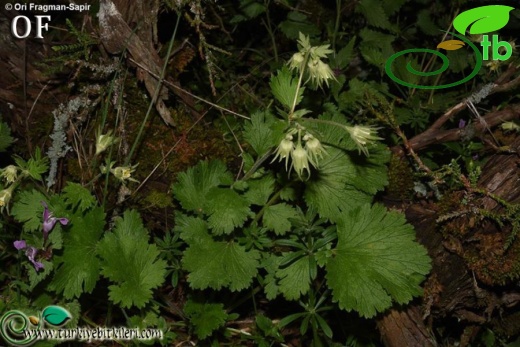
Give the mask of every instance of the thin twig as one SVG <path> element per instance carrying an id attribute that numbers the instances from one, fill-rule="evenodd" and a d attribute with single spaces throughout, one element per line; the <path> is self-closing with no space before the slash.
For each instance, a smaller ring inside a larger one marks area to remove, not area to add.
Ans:
<path id="1" fill-rule="evenodd" d="M 248 120 L 251 118 L 246 116 L 245 116 L 236 112 L 223 107 L 206 100 L 196 95 L 191 93 L 184 89 L 167 80 L 162 80 L 165 86 L 173 88 L 186 94 L 192 97 L 209 105 L 218 109 Z M 144 66 L 133 59 L 129 58 L 131 62 L 132 62 L 145 71 L 159 80 L 159 76 L 148 69 Z"/>

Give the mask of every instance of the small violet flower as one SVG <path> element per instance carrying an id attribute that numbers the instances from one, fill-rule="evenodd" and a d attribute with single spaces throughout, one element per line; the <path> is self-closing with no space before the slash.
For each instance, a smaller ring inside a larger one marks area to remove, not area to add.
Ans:
<path id="1" fill-rule="evenodd" d="M 43 218 L 43 229 L 44 241 L 46 241 L 49 233 L 54 227 L 57 222 L 59 222 L 63 225 L 67 225 L 69 221 L 67 218 L 63 218 L 54 217 L 52 213 L 52 212 L 49 211 L 47 204 L 43 201 L 41 201 L 41 203 L 44 207 Z"/>
<path id="2" fill-rule="evenodd" d="M 31 246 L 27 246 L 26 241 L 24 240 L 18 240 L 13 243 L 14 247 L 18 250 L 25 250 L 25 254 L 34 266 L 36 271 L 40 271 L 39 270 L 44 268 L 44 267 L 43 263 L 36 261 L 35 258 L 38 252 L 38 251 L 35 247 Z"/>
<path id="3" fill-rule="evenodd" d="M 458 126 L 459 129 L 461 129 L 465 127 L 466 125 L 466 121 L 464 119 L 460 119 Z"/>

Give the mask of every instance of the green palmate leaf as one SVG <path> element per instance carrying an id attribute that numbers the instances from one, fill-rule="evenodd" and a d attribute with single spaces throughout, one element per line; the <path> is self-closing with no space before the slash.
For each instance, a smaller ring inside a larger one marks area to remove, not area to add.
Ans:
<path id="1" fill-rule="evenodd" d="M 383 9 L 386 11 L 384 12 L 390 15 L 397 11 L 401 9 L 404 4 L 410 0 L 394 0 L 392 1 L 383 1 L 382 3 Z"/>
<path id="2" fill-rule="evenodd" d="M 361 49 L 368 47 L 377 48 L 381 53 L 385 59 L 394 53 L 392 42 L 396 39 L 396 35 L 385 34 L 378 31 L 373 30 L 365 28 L 361 30 L 359 34 L 362 39 L 362 45 Z"/>
<path id="3" fill-rule="evenodd" d="M 387 164 L 390 159 L 390 151 L 383 145 L 379 144 L 370 146 L 370 153 L 369 157 L 359 156 L 354 152 L 349 152 L 348 156 L 351 163 L 349 169 L 346 173 L 348 180 L 347 182 L 356 188 L 362 191 L 370 194 L 374 194 L 384 189 L 388 182 L 386 162 Z"/>
<path id="4" fill-rule="evenodd" d="M 414 296 L 422 294 L 420 284 L 430 269 L 430 260 L 424 248 L 415 241 L 415 234 L 412 226 L 406 223 L 404 216 L 395 212 L 388 212 L 383 206 L 377 205 L 372 206 L 366 205 L 344 215 L 338 222 L 338 244 L 326 266 L 327 272 L 327 282 L 333 293 L 333 299 L 338 302 L 340 308 L 350 311 L 355 310 L 363 317 L 373 317 L 377 312 L 381 312 L 390 307 L 393 300 L 401 304 L 407 303 Z"/>
<path id="5" fill-rule="evenodd" d="M 245 123 L 244 128 L 244 137 L 246 140 L 253 148 L 259 157 L 265 154 L 269 149 L 275 145 L 278 138 L 277 132 L 272 129 L 275 122 L 277 122 L 271 114 L 267 111 L 263 112 L 257 112 L 252 115 L 250 121 Z"/>
<path id="6" fill-rule="evenodd" d="M 381 94 L 388 92 L 388 85 L 381 83 L 376 83 L 372 81 L 368 83 L 360 81 L 356 78 L 349 80 L 349 87 L 348 91 L 340 93 L 337 100 L 340 109 L 359 109 L 363 104 L 367 94 L 371 94 L 380 96 L 385 97 Z"/>
<path id="7" fill-rule="evenodd" d="M 184 209 L 198 213 L 205 212 L 208 192 L 213 188 L 223 184 L 230 185 L 233 181 L 233 177 L 227 170 L 226 166 L 220 161 L 215 160 L 210 162 L 205 161 L 199 162 L 196 166 L 192 167 L 178 175 L 178 181 L 173 187 L 174 196 L 178 199 Z"/>
<path id="8" fill-rule="evenodd" d="M 367 62 L 379 68 L 383 67 L 387 59 L 387 58 L 383 53 L 379 47 L 372 46 L 372 45 L 371 45 L 364 44 L 360 45 L 360 50 L 361 54 L 365 60 Z"/>
<path id="9" fill-rule="evenodd" d="M 55 255 L 55 261 L 59 263 L 53 279 L 51 283 L 51 288 L 58 293 L 62 293 L 66 299 L 70 299 L 74 297 L 78 297 L 83 293 L 91 293 L 99 279 L 100 263 L 96 255 L 96 247 L 99 240 L 103 233 L 105 221 L 105 214 L 102 208 L 97 207 L 83 215 L 78 213 L 71 217 L 68 231 L 65 235 L 66 246 L 61 256 Z"/>
<path id="10" fill-rule="evenodd" d="M 33 265 L 28 261 L 23 264 L 26 269 L 28 274 L 29 280 L 29 289 L 32 290 L 41 282 L 47 278 L 52 272 L 54 268 L 54 264 L 51 262 L 43 259 L 39 260 L 43 265 L 43 270 L 36 271 Z"/>
<path id="11" fill-rule="evenodd" d="M 186 243 L 190 244 L 198 242 L 211 241 L 213 240 L 211 236 L 208 231 L 208 227 L 206 221 L 200 218 L 188 216 L 179 212 L 176 212 L 175 217 L 175 230 L 180 232 L 180 236 Z"/>
<path id="12" fill-rule="evenodd" d="M 186 303 L 184 307 L 184 312 L 189 318 L 191 323 L 194 327 L 194 331 L 198 338 L 203 339 L 211 335 L 216 330 L 224 325 L 229 316 L 225 310 L 223 304 L 209 303 L 202 303 L 196 302 L 190 299 Z"/>
<path id="13" fill-rule="evenodd" d="M 319 169 L 317 173 L 312 175 L 310 179 L 306 182 L 305 199 L 310 209 L 318 212 L 321 217 L 336 221 L 342 214 L 351 209 L 371 201 L 371 196 L 357 189 L 348 183 L 352 176 L 353 164 L 346 153 L 336 148 L 327 148 L 328 156 L 321 161 Z"/>
<path id="14" fill-rule="evenodd" d="M 247 202 L 244 198 L 234 191 L 228 188 L 212 188 L 207 195 L 207 211 L 209 216 L 208 220 L 208 224 L 214 233 L 218 235 L 231 233 L 235 227 L 242 226 L 251 214 L 251 211 Z"/>
<path id="15" fill-rule="evenodd" d="M 307 293 L 310 288 L 311 278 L 310 279 L 311 266 L 316 267 L 316 263 L 313 261 L 314 255 L 308 255 L 300 258 L 287 267 L 280 269 L 276 272 L 276 276 L 279 280 L 278 285 L 278 291 L 282 293 L 287 300 L 297 300 L 303 295 Z"/>
<path id="16" fill-rule="evenodd" d="M 159 252 L 156 246 L 148 243 L 149 236 L 147 231 L 143 226 L 139 214 L 135 211 L 125 211 L 123 218 L 118 218 L 113 232 L 105 234 L 104 238 L 99 242 L 97 250 L 102 260 L 101 266 L 103 275 L 116 284 L 109 286 L 109 296 L 112 301 L 123 307 L 135 306 L 139 308 L 144 307 L 152 298 L 152 289 L 156 288 L 164 282 L 167 263 L 159 258 Z"/>
<path id="17" fill-rule="evenodd" d="M 19 222 L 23 222 L 23 230 L 28 231 L 35 231 L 42 228 L 42 223 L 43 207 L 40 201 L 46 201 L 45 196 L 36 190 L 25 190 L 20 192 L 18 201 L 14 203 L 10 214 Z"/>
<path id="18" fill-rule="evenodd" d="M 249 189 L 245 192 L 244 197 L 250 204 L 262 206 L 265 205 L 272 193 L 273 193 L 275 181 L 273 175 L 269 174 L 257 179 L 252 179 L 248 180 Z"/>
<path id="19" fill-rule="evenodd" d="M 276 274 L 282 261 L 282 257 L 271 254 L 264 253 L 264 259 L 262 259 L 262 263 L 261 267 L 264 268 L 267 273 L 264 278 L 263 285 L 267 300 L 271 300 L 275 299 L 279 292 L 278 278 L 276 278 Z"/>
<path id="20" fill-rule="evenodd" d="M 49 161 L 47 157 L 42 157 L 40 148 L 36 148 L 35 153 L 27 162 L 27 167 L 29 174 L 33 179 L 38 180 L 43 180 L 41 175 L 47 171 L 49 167 L 48 162 Z"/>
<path id="21" fill-rule="evenodd" d="M 466 52 L 463 51 L 465 50 L 452 50 L 447 52 L 446 56 L 448 57 L 450 64 L 450 71 L 457 73 L 464 71 L 469 65 L 470 67 L 470 63 L 473 64 L 472 59 L 468 57 Z"/>
<path id="22" fill-rule="evenodd" d="M 67 182 L 67 187 L 63 188 L 62 195 L 67 204 L 72 205 L 72 207 L 78 206 L 81 211 L 84 211 L 96 204 L 96 199 L 92 195 L 89 190 L 85 188 L 80 184 L 71 182 Z"/>
<path id="23" fill-rule="evenodd" d="M 278 235 L 282 235 L 291 230 L 291 225 L 290 218 L 296 218 L 298 215 L 297 211 L 292 207 L 284 203 L 274 205 L 268 206 L 264 211 L 263 217 L 262 221 L 264 226 L 270 230 L 272 230 Z"/>
<path id="24" fill-rule="evenodd" d="M 466 30 L 470 27 L 469 34 L 483 34 L 498 30 L 504 27 L 509 22 L 509 12 L 515 8 L 513 7 L 502 5 L 489 5 L 475 8 L 462 12 L 454 19 L 453 24 L 454 28 L 462 35 L 466 35 Z"/>
<path id="25" fill-rule="evenodd" d="M 229 287 L 232 291 L 236 291 L 244 289 L 248 287 L 257 273 L 258 261 L 260 255 L 258 251 L 246 251 L 244 247 L 232 242 L 221 242 L 212 241 L 192 244 L 185 252 L 182 260 L 184 268 L 189 272 L 188 281 L 193 289 L 203 289 L 210 288 L 218 290 L 223 287 Z"/>
<path id="26" fill-rule="evenodd" d="M 296 98 L 296 106 L 300 103 L 303 97 L 303 93 L 305 88 L 302 87 L 298 90 L 298 78 L 292 74 L 288 67 L 284 66 L 280 71 L 279 69 L 276 76 L 272 76 L 270 81 L 270 85 L 272 92 L 274 96 L 287 110 L 291 110 L 293 105 L 297 90 L 298 94 Z"/>
<path id="27" fill-rule="evenodd" d="M 426 9 L 420 11 L 417 17 L 417 25 L 422 32 L 428 35 L 439 35 L 440 31 L 440 29 L 435 23 L 432 19 L 431 12 L 430 10 Z"/>
<path id="28" fill-rule="evenodd" d="M 299 38 L 301 33 L 308 36 L 312 36 L 319 35 L 321 31 L 313 24 L 308 20 L 307 16 L 299 12 L 293 11 L 288 13 L 287 20 L 280 23 L 279 27 L 282 32 L 290 39 L 295 40 Z"/>
<path id="29" fill-rule="evenodd" d="M 346 69 L 354 57 L 355 55 L 353 50 L 355 45 L 356 37 L 354 36 L 345 47 L 342 48 L 332 59 L 331 65 L 336 67 L 340 69 Z"/>
<path id="30" fill-rule="evenodd" d="M 0 152 L 4 151 L 11 145 L 14 140 L 12 136 L 11 135 L 11 131 L 7 123 L 1 122 L 0 123 Z"/>
<path id="31" fill-rule="evenodd" d="M 256 17 L 265 12 L 266 8 L 263 2 L 258 2 L 254 0 L 241 0 L 240 3 L 240 9 L 247 17 L 251 19 Z"/>
<path id="32" fill-rule="evenodd" d="M 358 3 L 357 11 L 361 12 L 366 18 L 368 23 L 373 26 L 384 29 L 395 31 L 395 25 L 391 24 L 380 0 L 363 0 Z"/>
<path id="33" fill-rule="evenodd" d="M 385 146 L 378 144 L 372 144 L 368 145 L 370 156 L 359 155 L 355 143 L 343 127 L 320 123 L 312 126 L 312 130 L 319 134 L 322 142 L 326 147 L 328 154 L 321 162 L 316 177 L 309 180 L 311 190 L 319 194 L 315 185 L 323 185 L 327 193 L 332 192 L 332 200 L 325 203 L 330 204 L 336 201 L 335 196 L 341 200 L 341 192 L 334 193 L 333 190 L 356 189 L 372 195 L 384 188 L 388 184 L 386 163 L 390 160 L 390 153 Z M 318 118 L 320 119 L 346 125 L 344 118 L 334 106 L 326 103 L 325 108 L 326 112 Z M 367 202 L 359 194 L 353 201 Z M 322 216 L 331 217 L 322 214 L 322 211 L 318 210 Z"/>

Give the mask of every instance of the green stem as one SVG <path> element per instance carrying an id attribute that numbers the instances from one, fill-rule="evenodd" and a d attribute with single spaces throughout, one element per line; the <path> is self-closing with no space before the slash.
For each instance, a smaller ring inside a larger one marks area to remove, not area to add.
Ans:
<path id="1" fill-rule="evenodd" d="M 277 201 L 281 193 L 284 189 L 289 187 L 291 186 L 293 182 L 289 182 L 289 183 L 277 191 L 262 208 L 256 215 L 252 222 L 252 224 L 258 223 L 258 222 L 263 215 L 266 209 L 270 206 L 275 202 Z"/>
<path id="2" fill-rule="evenodd" d="M 309 118 L 301 118 L 300 121 L 302 121 L 318 123 L 326 124 L 343 128 L 347 127 L 346 126 L 346 125 L 333 121 L 325 120 L 321 119 Z"/>
<path id="3" fill-rule="evenodd" d="M 289 113 L 289 122 L 293 113 L 294 113 L 297 102 L 299 91 L 301 87 L 303 77 L 309 54 L 307 52 L 305 55 L 304 62 L 302 65 L 296 91 L 291 109 Z"/>
<path id="4" fill-rule="evenodd" d="M 336 0 L 336 15 L 335 26 L 333 35 L 332 48 L 334 52 L 335 55 L 336 53 L 336 39 L 338 34 L 339 28 L 340 19 L 341 9 L 341 0 Z"/>
<path id="5" fill-rule="evenodd" d="M 272 153 L 273 150 L 271 148 L 270 150 L 263 155 L 263 156 L 258 159 L 257 160 L 249 171 L 247 171 L 243 178 L 240 180 L 245 181 L 251 177 L 265 160 L 267 160 Z"/>
<path id="6" fill-rule="evenodd" d="M 267 24 L 262 18 L 262 21 L 268 32 L 270 36 L 273 48 L 274 58 L 275 58 L 275 62 L 278 62 L 278 55 L 276 43 L 274 33 L 271 25 L 269 11 L 269 5 L 270 1 L 268 0 L 263 2 L 265 3 L 264 4 L 266 9 L 266 16 Z"/>
<path id="7" fill-rule="evenodd" d="M 234 301 L 227 310 L 228 312 L 232 312 L 233 310 L 241 305 L 246 301 L 249 300 L 250 296 L 248 295 L 249 296 L 245 296 L 241 299 Z M 258 286 L 253 289 L 252 288 L 251 295 L 253 296 L 257 294 L 261 291 L 261 287 L 259 286 Z"/>

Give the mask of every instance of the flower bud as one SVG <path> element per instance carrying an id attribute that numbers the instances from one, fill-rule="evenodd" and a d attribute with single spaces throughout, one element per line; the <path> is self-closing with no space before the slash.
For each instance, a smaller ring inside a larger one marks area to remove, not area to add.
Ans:
<path id="1" fill-rule="evenodd" d="M 135 182 L 139 182 L 130 176 L 135 170 L 136 165 L 134 166 L 129 166 L 123 167 L 119 166 L 114 168 L 111 168 L 110 171 L 116 178 L 124 183 L 127 180 Z"/>

